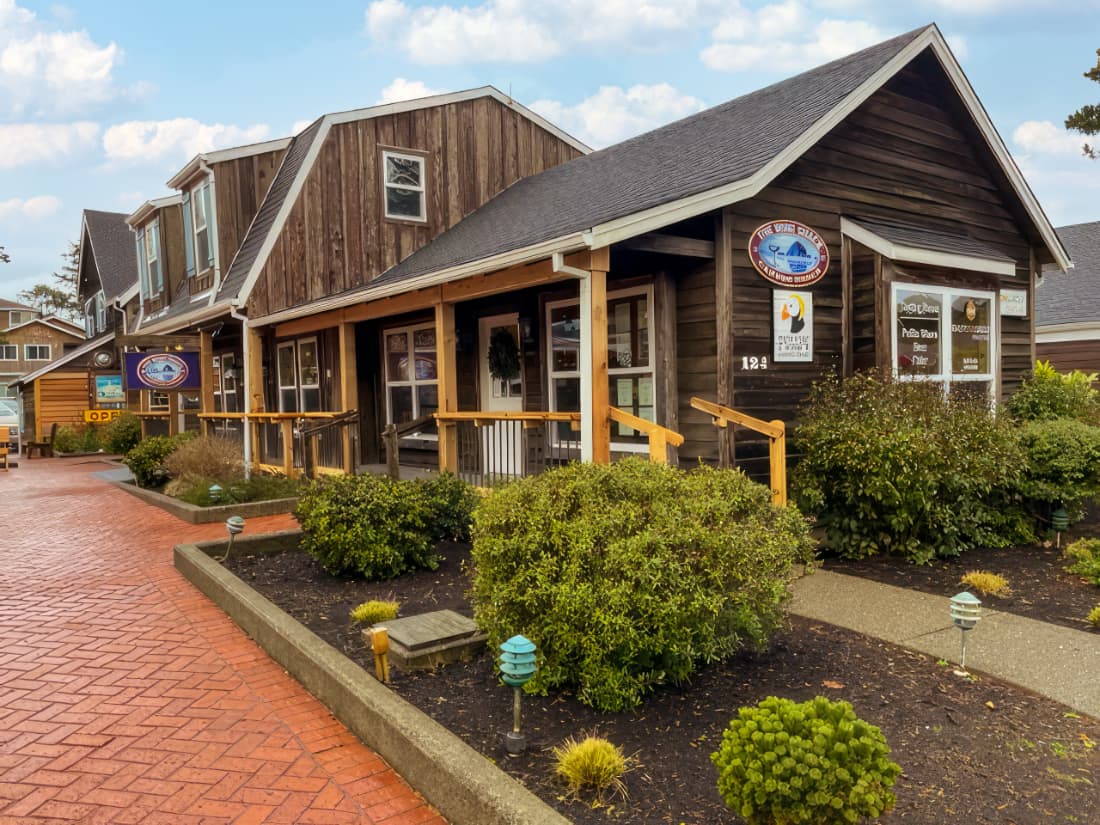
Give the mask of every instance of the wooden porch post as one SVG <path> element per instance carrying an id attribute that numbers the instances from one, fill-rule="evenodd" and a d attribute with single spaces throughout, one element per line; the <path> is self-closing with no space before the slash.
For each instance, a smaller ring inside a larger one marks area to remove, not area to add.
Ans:
<path id="1" fill-rule="evenodd" d="M 213 367 L 212 334 L 206 331 L 200 331 L 200 352 L 199 350 L 201 383 L 200 398 L 200 412 L 206 414 L 215 412 L 214 402 Z M 203 436 L 209 435 L 209 422 L 205 419 L 200 419 L 200 429 Z"/>
<path id="2" fill-rule="evenodd" d="M 457 367 L 455 325 L 455 303 L 444 303 L 441 298 L 435 305 L 435 319 L 438 387 L 438 411 L 443 412 L 458 412 Z M 439 472 L 458 473 L 457 433 L 457 425 L 453 422 L 440 423 L 438 428 L 439 448 Z"/>
<path id="3" fill-rule="evenodd" d="M 606 279 L 609 268 L 609 250 L 607 246 L 592 252 L 590 268 L 591 333 L 592 415 L 592 462 L 599 464 L 610 464 L 610 440 L 608 356 L 608 324 Z"/>
<path id="4" fill-rule="evenodd" d="M 340 400 L 342 412 L 348 412 L 358 408 L 356 348 L 354 323 L 341 323 L 338 328 L 339 340 Z M 349 426 L 343 426 L 342 430 L 344 466 L 342 470 L 349 475 L 355 472 L 358 456 L 352 454 L 353 439 Z"/>
<path id="5" fill-rule="evenodd" d="M 177 391 L 171 391 L 167 393 L 168 399 L 168 434 L 171 436 L 179 433 L 179 427 L 180 393 Z"/>
<path id="6" fill-rule="evenodd" d="M 730 211 L 726 206 L 715 220 L 715 268 L 717 356 L 717 380 L 716 391 L 718 404 L 730 408 L 734 407 L 734 375 L 735 353 L 733 308 L 732 219 Z M 718 462 L 720 467 L 735 467 L 735 449 L 733 427 L 718 427 L 717 431 L 718 439 Z"/>
<path id="7" fill-rule="evenodd" d="M 242 329 L 242 335 L 247 337 L 245 372 L 246 413 L 256 413 L 266 411 L 264 400 L 263 361 L 263 338 L 257 330 L 246 325 Z M 250 439 L 250 459 L 253 464 L 259 463 L 260 459 L 258 424 L 246 418 L 244 424 L 244 437 Z"/>

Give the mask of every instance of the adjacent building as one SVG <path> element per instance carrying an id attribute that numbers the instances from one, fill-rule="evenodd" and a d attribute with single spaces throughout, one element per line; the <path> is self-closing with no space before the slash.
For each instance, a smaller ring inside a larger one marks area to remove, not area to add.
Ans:
<path id="1" fill-rule="evenodd" d="M 1074 268 L 1066 273 L 1050 266 L 1045 269 L 1036 291 L 1036 349 L 1038 358 L 1050 361 L 1053 366 L 1062 371 L 1078 369 L 1088 373 L 1100 373 L 1100 221 L 1061 227 L 1057 230 L 1074 263 Z"/>

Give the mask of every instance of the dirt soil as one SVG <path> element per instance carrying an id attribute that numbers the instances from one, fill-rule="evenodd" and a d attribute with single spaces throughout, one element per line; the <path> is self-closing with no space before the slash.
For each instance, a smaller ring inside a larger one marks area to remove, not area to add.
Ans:
<path id="1" fill-rule="evenodd" d="M 517 759 L 506 756 L 502 738 L 511 725 L 511 690 L 498 682 L 491 656 L 425 673 L 394 672 L 393 688 L 521 781 L 573 822 L 692 825 L 741 822 L 719 799 L 710 757 L 736 710 L 773 694 L 801 701 L 819 694 L 851 702 L 860 716 L 881 727 L 904 771 L 897 785 L 897 806 L 881 821 L 919 823 L 1100 823 L 1100 721 L 1084 718 L 1051 701 L 989 678 L 964 679 L 930 658 L 821 623 L 794 618 L 765 655 L 746 655 L 700 672 L 688 686 L 659 690 L 636 712 L 600 715 L 567 694 L 523 698 L 528 752 Z M 441 569 L 376 584 L 329 576 L 305 554 L 231 559 L 229 566 L 241 577 L 372 673 L 374 661 L 358 630 L 347 621 L 349 609 L 370 598 L 397 598 L 404 616 L 448 607 L 470 615 L 465 597 L 467 546 L 444 544 Z M 633 757 L 635 767 L 625 776 L 627 798 L 570 800 L 554 778 L 550 749 L 569 737 L 587 733 L 605 735 Z M 988 567 L 1008 577 L 1016 591 L 1011 604 L 1046 609 L 1045 618 L 1078 616 L 1079 581 L 1060 575 L 1057 555 L 1026 547 L 1027 552 L 999 552 Z M 930 572 L 891 573 L 893 564 L 867 565 L 866 574 L 906 586 L 953 589 L 949 582 L 933 580 Z M 987 566 L 971 553 L 961 567 Z M 857 573 L 855 564 L 832 568 Z"/>

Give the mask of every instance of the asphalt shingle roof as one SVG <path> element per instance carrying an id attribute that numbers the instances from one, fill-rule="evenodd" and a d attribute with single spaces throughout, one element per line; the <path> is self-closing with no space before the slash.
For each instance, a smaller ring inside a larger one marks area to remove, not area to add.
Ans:
<path id="1" fill-rule="evenodd" d="M 138 282 L 138 270 L 134 237 L 126 222 L 127 214 L 84 209 L 84 215 L 95 260 L 105 298 L 109 302 L 121 296 Z"/>
<path id="2" fill-rule="evenodd" d="M 1057 231 L 1074 264 L 1073 268 L 1063 273 L 1055 266 L 1046 267 L 1036 291 L 1036 327 L 1059 324 L 1089 322 L 1100 324 L 1100 221 L 1059 227 Z"/>

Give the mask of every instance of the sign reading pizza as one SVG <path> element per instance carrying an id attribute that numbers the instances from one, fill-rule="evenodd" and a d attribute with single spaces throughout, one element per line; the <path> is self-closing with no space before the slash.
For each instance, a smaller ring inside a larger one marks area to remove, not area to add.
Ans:
<path id="1" fill-rule="evenodd" d="M 758 272 L 771 283 L 786 287 L 804 287 L 814 284 L 823 277 L 829 265 L 829 253 L 826 244 L 815 230 L 797 221 L 775 220 L 758 227 L 751 235 L 748 248 L 750 260 Z"/>
<path id="2" fill-rule="evenodd" d="M 146 389 L 163 391 L 168 390 L 195 389 L 201 386 L 198 352 L 162 352 L 153 354 L 141 353 L 125 353 L 127 390 Z"/>

